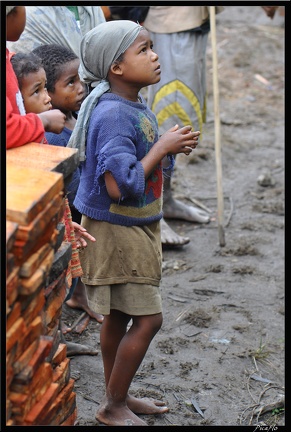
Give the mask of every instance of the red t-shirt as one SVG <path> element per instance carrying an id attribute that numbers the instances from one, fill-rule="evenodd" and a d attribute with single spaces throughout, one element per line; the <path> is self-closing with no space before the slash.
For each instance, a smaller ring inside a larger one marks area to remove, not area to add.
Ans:
<path id="1" fill-rule="evenodd" d="M 10 54 L 8 49 L 6 47 L 6 147 L 7 149 L 21 146 L 31 142 L 46 143 L 44 126 L 37 114 L 33 113 L 26 114 L 25 111 L 21 94 L 18 86 L 18 82 L 10 60 Z"/>

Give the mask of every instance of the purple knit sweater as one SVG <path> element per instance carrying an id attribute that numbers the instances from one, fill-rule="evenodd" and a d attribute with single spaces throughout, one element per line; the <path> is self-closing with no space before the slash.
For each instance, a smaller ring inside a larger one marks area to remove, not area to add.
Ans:
<path id="1" fill-rule="evenodd" d="M 80 183 L 74 203 L 75 207 L 83 214 L 91 218 L 124 226 L 147 225 L 162 218 L 162 185 L 163 179 L 161 162 L 157 166 L 146 180 L 141 160 L 149 151 L 158 139 L 158 127 L 156 117 L 144 102 L 132 102 L 111 93 L 106 93 L 101 96 L 97 105 L 93 112 L 90 120 L 86 146 L 86 161 L 82 163 Z M 103 173 L 109 170 L 115 179 L 122 196 L 119 202 L 113 200 L 108 196 Z"/>

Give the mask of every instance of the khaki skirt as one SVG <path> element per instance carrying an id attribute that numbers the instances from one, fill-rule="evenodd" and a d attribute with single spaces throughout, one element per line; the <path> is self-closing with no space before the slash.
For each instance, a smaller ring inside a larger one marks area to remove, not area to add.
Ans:
<path id="1" fill-rule="evenodd" d="M 139 316 L 156 314 L 162 312 L 162 304 L 160 288 L 157 286 L 142 284 L 136 284 L 128 283 L 126 284 L 119 284 L 99 286 L 89 285 L 85 285 L 87 293 L 89 307 L 97 313 L 105 315 L 110 314 L 110 309 L 115 309 L 132 316 Z"/>
<path id="2" fill-rule="evenodd" d="M 81 223 L 92 236 L 96 237 L 96 242 L 88 242 L 88 246 L 80 253 L 80 259 L 83 271 L 82 281 L 86 286 L 89 305 L 94 311 L 105 315 L 110 313 L 110 309 L 116 309 L 131 315 L 147 315 L 158 313 L 162 310 L 160 290 L 159 286 L 162 273 L 162 254 L 160 221 L 146 226 L 138 226 L 128 227 L 111 224 L 107 222 L 93 220 L 83 215 Z"/>

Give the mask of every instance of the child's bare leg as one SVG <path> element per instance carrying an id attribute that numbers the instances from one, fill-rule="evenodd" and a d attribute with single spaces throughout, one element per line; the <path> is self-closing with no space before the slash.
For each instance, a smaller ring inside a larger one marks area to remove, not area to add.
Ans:
<path id="1" fill-rule="evenodd" d="M 160 328 L 162 323 L 162 313 L 148 316 L 133 317 L 133 324 L 126 333 L 127 324 L 131 318 L 127 315 L 115 310 L 111 310 L 111 314 L 105 317 L 102 326 L 100 336 L 101 348 L 104 367 L 106 387 L 106 394 L 95 417 L 101 422 L 110 426 L 122 426 L 135 425 L 146 426 L 146 423 L 139 418 L 132 410 L 129 405 L 132 405 L 140 413 L 150 413 L 148 400 L 139 400 L 128 395 L 128 390 L 133 378 L 145 355 L 152 339 Z M 152 406 L 156 413 L 165 412 L 165 407 L 160 411 L 157 406 L 151 402 Z"/>
<path id="2" fill-rule="evenodd" d="M 100 331 L 100 341 L 102 357 L 104 369 L 105 383 L 105 387 L 107 388 L 110 378 L 111 374 L 114 364 L 118 348 L 122 340 L 126 333 L 128 324 L 132 318 L 130 316 L 119 311 L 111 310 L 109 315 L 105 315 Z"/>

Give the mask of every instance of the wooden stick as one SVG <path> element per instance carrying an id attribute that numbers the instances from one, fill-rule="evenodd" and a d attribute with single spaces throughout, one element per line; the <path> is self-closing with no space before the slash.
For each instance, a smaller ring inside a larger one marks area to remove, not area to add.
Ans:
<path id="1" fill-rule="evenodd" d="M 210 19 L 211 37 L 212 47 L 213 69 L 213 92 L 214 104 L 215 126 L 215 157 L 216 161 L 217 183 L 217 192 L 218 214 L 218 224 L 219 240 L 220 246 L 225 246 L 225 240 L 223 222 L 224 204 L 223 200 L 222 179 L 221 157 L 220 134 L 220 124 L 219 101 L 218 76 L 217 54 L 216 39 L 216 31 L 215 10 L 215 6 L 210 6 Z"/>

